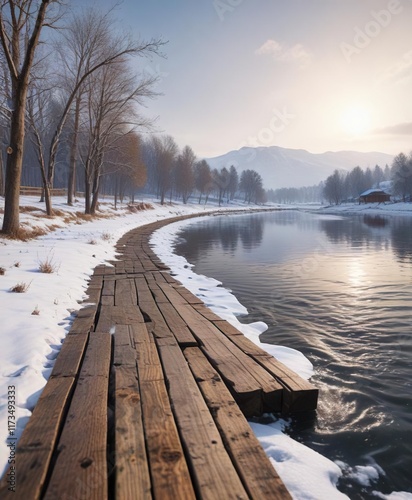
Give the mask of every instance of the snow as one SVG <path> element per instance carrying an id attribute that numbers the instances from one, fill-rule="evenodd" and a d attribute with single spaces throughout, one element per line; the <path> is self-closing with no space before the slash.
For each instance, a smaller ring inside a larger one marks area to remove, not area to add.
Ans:
<path id="1" fill-rule="evenodd" d="M 319 207 L 316 211 L 316 213 L 332 214 L 337 215 L 370 215 L 393 216 L 412 216 L 412 203 L 401 202 L 393 203 L 386 202 L 388 203 L 371 203 L 359 205 L 360 204 L 352 203 L 343 204 L 336 206 Z"/>
<path id="2" fill-rule="evenodd" d="M 0 266 L 5 274 L 0 273 L 0 290 L 1 298 L 0 321 L 2 326 L 0 336 L 0 475 L 6 466 L 10 451 L 7 445 L 7 392 L 9 386 L 15 386 L 17 395 L 17 426 L 15 437 L 19 437 L 27 422 L 50 374 L 55 360 L 75 315 L 86 295 L 87 281 L 96 266 L 116 258 L 115 243 L 122 235 L 135 227 L 159 220 L 187 214 L 204 213 L 204 205 L 161 205 L 151 201 L 153 209 L 131 214 L 124 205 L 115 211 L 111 201 L 102 202 L 100 207 L 104 218 L 89 221 L 77 220 L 67 216 L 84 210 L 80 201 L 68 208 L 63 198 L 53 198 L 54 208 L 60 210 L 59 215 L 51 219 L 46 218 L 36 197 L 21 197 L 21 206 L 34 207 L 21 213 L 21 222 L 26 228 L 54 226 L 54 231 L 32 240 L 25 242 L 0 238 Z M 292 439 L 283 432 L 286 422 L 278 421 L 268 425 L 251 423 L 255 432 L 295 499 L 346 498 L 334 487 L 342 472 L 339 466 Z M 221 287 L 219 283 L 206 277 L 196 277 L 187 262 L 179 256 L 173 256 L 172 268 L 179 274 L 178 279 L 195 293 L 200 295 L 212 309 L 244 332 L 254 342 L 259 343 L 259 335 L 267 326 L 261 322 L 250 324 L 239 322 L 239 317 L 245 315 L 247 311 L 230 292 Z M 302 354 L 286 347 L 259 344 L 307 379 L 312 373 L 313 367 Z M 170 254 L 179 223 L 162 229 L 162 255 Z M 376 492 L 377 497 L 392 500 L 405 500 L 412 497 L 406 493 L 394 493 L 388 496 Z M 28 286 L 26 293 L 13 293 L 9 290 L 20 282 Z M 49 274 L 39 273 L 39 266 L 46 261 L 50 262 L 53 272 Z M 232 206 L 220 208 L 221 211 L 245 209 L 247 207 Z M 360 469 L 353 471 L 362 475 L 372 471 Z M 4 202 L 0 198 L 0 209 Z M 206 209 L 217 209 L 208 205 Z"/>

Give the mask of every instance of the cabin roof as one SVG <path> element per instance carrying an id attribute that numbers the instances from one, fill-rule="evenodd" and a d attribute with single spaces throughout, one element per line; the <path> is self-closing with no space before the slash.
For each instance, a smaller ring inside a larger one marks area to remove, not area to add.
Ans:
<path id="1" fill-rule="evenodd" d="M 369 189 L 360 194 L 360 197 L 367 196 L 373 194 L 381 194 L 388 195 L 388 193 L 387 193 L 381 189 L 377 188 L 371 188 L 373 189 Z"/>

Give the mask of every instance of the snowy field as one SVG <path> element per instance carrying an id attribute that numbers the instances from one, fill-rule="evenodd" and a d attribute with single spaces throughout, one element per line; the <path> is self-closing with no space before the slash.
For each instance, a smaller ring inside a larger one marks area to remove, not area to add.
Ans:
<path id="1" fill-rule="evenodd" d="M 83 212 L 82 202 L 68 208 L 63 198 L 54 198 L 54 207 L 60 214 L 52 219 L 46 218 L 37 197 L 21 197 L 21 221 L 28 229 L 37 227 L 54 229 L 43 236 L 24 242 L 0 238 L 0 290 L 1 298 L 0 319 L 1 323 L 0 344 L 0 473 L 4 470 L 9 456 L 7 418 L 7 386 L 15 386 L 17 397 L 17 437 L 21 434 L 48 378 L 65 336 L 82 301 L 88 298 L 85 294 L 88 279 L 96 265 L 115 259 L 115 243 L 125 233 L 135 227 L 159 220 L 187 214 L 204 213 L 204 205 L 160 205 L 152 202 L 153 209 L 130 214 L 124 204 L 116 212 L 111 201 L 101 203 L 101 218 L 90 221 L 74 217 L 75 212 Z M 278 421 L 268 425 L 251 424 L 282 478 L 296 499 L 333 499 L 346 498 L 334 487 L 342 471 L 339 466 L 291 439 L 283 432 L 286 422 Z M 250 325 L 241 325 L 235 316 L 247 312 L 228 291 L 216 286 L 217 282 L 205 277 L 195 277 L 184 259 L 173 255 L 173 241 L 180 223 L 161 229 L 153 238 L 161 258 L 171 265 L 181 281 L 196 293 L 203 295 L 204 301 L 223 317 L 241 329 L 249 338 L 258 343 L 259 334 L 267 327 L 261 322 Z M 312 366 L 299 352 L 280 346 L 261 345 L 303 376 L 310 377 Z M 366 482 L 373 477 L 375 470 L 354 470 L 353 474 Z M 377 498 L 389 498 L 393 500 L 412 498 L 411 494 L 397 493 L 387 496 L 377 493 Z M 397 209 L 390 212 L 412 214 L 412 206 L 407 204 L 400 210 L 402 204 L 396 204 Z M 357 205 L 352 208 L 381 212 L 384 206 L 373 209 Z M 231 205 L 220 209 L 224 211 L 250 208 Z M 335 213 L 344 213 L 343 207 L 333 207 Z M 24 290 L 24 294 L 11 291 L 14 287 Z M 39 268 L 49 268 L 50 273 L 41 272 Z M 207 210 L 218 209 L 208 204 Z M 0 210 L 4 201 L 0 197 Z"/>

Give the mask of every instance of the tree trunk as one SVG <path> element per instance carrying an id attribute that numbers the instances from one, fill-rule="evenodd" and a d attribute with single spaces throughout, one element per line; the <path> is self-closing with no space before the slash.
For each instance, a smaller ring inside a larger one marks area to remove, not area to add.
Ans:
<path id="1" fill-rule="evenodd" d="M 1 149 L 0 152 L 0 196 L 4 196 L 4 172 L 3 167 L 4 169 L 3 162 L 3 153 Z"/>
<path id="2" fill-rule="evenodd" d="M 27 86 L 24 88 L 18 88 L 16 92 L 17 96 L 13 101 L 17 103 L 12 113 L 10 133 L 10 141 L 6 166 L 4 217 L 2 230 L 4 234 L 10 235 L 17 234 L 19 229 L 19 202 L 23 155 L 25 132 L 25 114 L 26 104 Z"/>
<path id="3" fill-rule="evenodd" d="M 67 204 L 72 207 L 76 191 L 76 174 L 77 152 L 78 136 L 80 117 L 80 113 L 81 97 L 79 94 L 76 99 L 75 108 L 75 118 L 71 144 L 70 151 L 69 177 L 68 182 L 68 193 Z"/>
<path id="4" fill-rule="evenodd" d="M 90 200 L 91 192 L 90 185 L 90 181 L 89 181 L 87 176 L 86 175 L 85 186 L 85 214 L 90 214 L 91 207 Z"/>

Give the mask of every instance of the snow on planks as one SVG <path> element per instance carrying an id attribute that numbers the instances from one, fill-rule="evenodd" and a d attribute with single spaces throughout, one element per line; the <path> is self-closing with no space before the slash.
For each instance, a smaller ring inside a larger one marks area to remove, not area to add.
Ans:
<path id="1" fill-rule="evenodd" d="M 290 495 L 254 436 L 245 417 L 268 411 L 313 410 L 316 406 L 317 390 L 249 341 L 238 331 L 207 309 L 201 301 L 165 272 L 165 266 L 153 254 L 147 242 L 151 232 L 165 222 L 161 222 L 130 232 L 118 241 L 119 259 L 111 265 L 98 266 L 90 281 L 88 305 L 80 310 L 58 356 L 52 373 L 20 441 L 17 454 L 19 498 L 110 498 L 173 499 L 257 498 L 290 499 Z M 4 477 L 0 484 L 0 498 L 8 498 L 7 482 Z"/>

